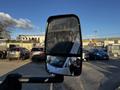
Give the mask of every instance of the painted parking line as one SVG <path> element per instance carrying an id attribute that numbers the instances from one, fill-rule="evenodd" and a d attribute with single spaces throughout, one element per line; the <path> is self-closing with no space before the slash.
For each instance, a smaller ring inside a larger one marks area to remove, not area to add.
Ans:
<path id="1" fill-rule="evenodd" d="M 107 70 L 96 65 L 92 64 L 88 62 L 84 63 L 88 66 L 89 66 L 97 70 L 103 71 L 108 73 L 112 73 L 111 72 Z"/>

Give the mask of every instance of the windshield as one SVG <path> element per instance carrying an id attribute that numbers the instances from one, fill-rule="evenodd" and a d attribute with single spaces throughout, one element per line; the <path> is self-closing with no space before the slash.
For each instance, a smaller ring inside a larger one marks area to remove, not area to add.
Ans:
<path id="1" fill-rule="evenodd" d="M 65 60 L 71 60 L 67 57 L 74 57 L 76 61 L 78 57 L 82 62 L 81 67 L 82 65 L 82 71 L 80 76 L 64 76 L 64 83 L 22 83 L 22 90 L 117 90 L 116 88 L 120 87 L 120 0 L 0 0 L 0 84 L 4 80 L 8 74 L 15 73 L 20 73 L 24 77 L 41 77 L 54 76 L 47 72 L 46 67 L 47 60 L 47 55 L 53 56 L 57 55 L 57 57 L 48 62 L 52 65 L 61 68 L 53 70 L 59 72 L 60 69 L 64 67 L 66 71 L 67 64 L 69 66 L 67 69 L 68 71 L 72 67 L 70 63 L 66 64 Z M 52 16 L 66 15 L 72 14 L 78 16 L 79 20 L 74 17 L 62 18 L 53 18 L 49 20 L 47 19 Z M 27 78 L 25 82 L 29 81 Z M 83 36 L 79 36 L 79 32 L 81 35 Z M 70 71 L 73 73 L 72 71 L 75 67 Z M 48 79 L 42 81 L 48 81 Z"/>
<path id="2" fill-rule="evenodd" d="M 11 51 L 20 51 L 20 48 L 13 48 L 11 49 L 9 50 Z"/>
<path id="3" fill-rule="evenodd" d="M 43 48 L 32 48 L 31 52 L 32 51 L 43 51 Z"/>

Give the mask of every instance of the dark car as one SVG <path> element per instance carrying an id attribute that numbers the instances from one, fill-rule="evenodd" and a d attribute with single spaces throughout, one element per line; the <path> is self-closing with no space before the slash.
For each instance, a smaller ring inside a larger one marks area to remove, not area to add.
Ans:
<path id="1" fill-rule="evenodd" d="M 108 56 L 107 52 L 103 51 L 105 50 L 99 49 L 90 49 L 89 52 L 85 53 L 85 59 L 88 60 L 109 60 L 109 56 Z"/>
<path id="2" fill-rule="evenodd" d="M 44 48 L 42 47 L 35 47 L 37 48 L 32 48 L 31 51 L 31 57 L 32 61 L 41 61 L 45 60 L 45 55 Z"/>
<path id="3" fill-rule="evenodd" d="M 20 59 L 24 60 L 29 58 L 30 57 L 30 53 L 28 49 L 21 47 L 13 47 L 15 48 L 11 48 L 8 52 L 8 58 L 11 59 Z"/>

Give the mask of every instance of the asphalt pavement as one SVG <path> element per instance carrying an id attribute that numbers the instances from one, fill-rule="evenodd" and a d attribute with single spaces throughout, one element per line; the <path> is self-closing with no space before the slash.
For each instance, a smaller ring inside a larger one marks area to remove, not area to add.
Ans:
<path id="1" fill-rule="evenodd" d="M 53 84 L 23 84 L 22 90 L 115 90 L 120 84 L 120 60 L 108 60 L 110 61 L 104 60 L 100 60 L 98 61 L 93 61 L 83 62 L 83 68 L 81 76 L 77 77 L 71 77 L 65 76 L 64 82 L 63 83 Z M 3 80 L 9 72 L 10 73 L 19 73 L 23 75 L 24 76 L 30 76 L 34 77 L 41 76 L 41 77 L 45 76 L 49 76 L 45 69 L 45 63 L 41 62 L 42 63 L 33 63 L 29 60 L 27 61 L 11 61 L 13 62 L 5 61 L 7 62 L 0 61 L 0 76 L 1 74 L 0 80 Z"/>
<path id="2" fill-rule="evenodd" d="M 8 74 L 13 73 L 18 73 L 25 77 L 44 77 L 49 76 L 51 75 L 47 73 L 45 69 L 45 63 L 43 62 L 37 63 L 33 63 L 29 60 L 23 61 L 17 61 L 13 60 L 15 61 L 11 61 L 5 60 L 7 61 L 0 61 L 0 72 L 1 78 L 0 76 L 0 81 L 3 81 Z M 32 84 L 22 84 L 22 90 L 65 90 L 65 88 L 63 84 L 63 83 L 52 84 L 52 83 L 45 84 L 45 83 L 36 84 L 30 83 Z"/>
<path id="3" fill-rule="evenodd" d="M 81 76 L 84 87 L 85 90 L 115 90 L 120 84 L 120 60 L 110 60 L 106 61 L 108 60 L 104 61 L 106 60 L 103 60 L 99 61 L 93 61 L 85 62 L 83 68 L 83 72 Z"/>
<path id="4" fill-rule="evenodd" d="M 120 60 L 95 60 L 97 61 L 93 61 L 83 62 L 83 68 L 81 76 L 77 77 L 65 77 L 65 78 L 64 82 L 63 82 L 66 87 L 67 85 L 68 90 L 115 90 L 119 85 L 120 87 Z"/>

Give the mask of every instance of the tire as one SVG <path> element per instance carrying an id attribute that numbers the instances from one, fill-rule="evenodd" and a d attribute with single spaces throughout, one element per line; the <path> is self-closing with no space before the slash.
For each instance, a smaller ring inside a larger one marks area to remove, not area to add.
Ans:
<path id="1" fill-rule="evenodd" d="M 90 59 L 89 58 L 85 58 L 85 61 L 89 61 Z"/>
<path id="2" fill-rule="evenodd" d="M 25 60 L 25 56 L 24 56 L 20 59 Z"/>
<path id="3" fill-rule="evenodd" d="M 109 57 L 105 60 L 109 60 L 108 61 L 110 60 Z"/>

